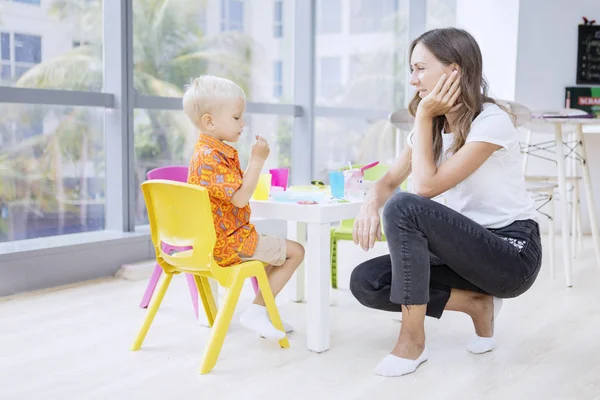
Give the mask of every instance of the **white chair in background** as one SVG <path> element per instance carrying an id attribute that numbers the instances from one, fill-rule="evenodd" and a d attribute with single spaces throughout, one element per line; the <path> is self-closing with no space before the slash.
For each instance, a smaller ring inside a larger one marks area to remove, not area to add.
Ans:
<path id="1" fill-rule="evenodd" d="M 580 204 L 580 184 L 582 177 L 578 170 L 579 164 L 583 159 L 577 151 L 577 147 L 581 145 L 576 138 L 576 131 L 574 127 L 565 125 L 563 132 L 566 139 L 563 143 L 565 148 L 566 168 L 566 180 L 568 185 L 569 198 L 561 201 L 568 201 L 571 206 L 570 216 L 571 220 L 571 253 L 573 258 L 577 258 L 577 253 L 582 250 L 582 234 Z M 532 143 L 533 133 L 554 135 L 554 127 L 550 124 L 540 124 L 534 119 L 523 127 L 527 130 L 526 140 L 522 145 L 522 151 L 524 156 L 523 171 L 528 181 L 537 182 L 558 183 L 558 174 L 528 175 L 527 171 L 529 156 L 534 157 L 548 161 L 555 165 L 555 142 L 552 137 L 547 141 Z M 586 112 L 576 109 L 564 109 L 559 111 L 543 113 L 570 117 L 587 114 Z"/>
<path id="2" fill-rule="evenodd" d="M 526 161 L 527 154 L 524 154 L 523 159 L 524 166 L 523 171 L 527 186 L 527 190 L 531 195 L 534 200 L 538 204 L 536 208 L 539 213 L 547 218 L 548 222 L 548 238 L 551 275 L 553 279 L 555 276 L 555 227 L 554 223 L 555 217 L 555 192 L 558 186 L 557 182 L 550 182 L 545 179 L 539 180 L 528 177 L 525 172 L 527 159 Z M 519 128 L 526 126 L 531 122 L 531 111 L 525 106 L 515 102 L 503 100 L 497 100 L 497 103 L 510 111 L 513 115 L 515 126 Z M 529 132 L 526 139 L 530 146 L 531 136 Z M 548 208 L 548 213 L 543 210 L 546 205 Z"/>

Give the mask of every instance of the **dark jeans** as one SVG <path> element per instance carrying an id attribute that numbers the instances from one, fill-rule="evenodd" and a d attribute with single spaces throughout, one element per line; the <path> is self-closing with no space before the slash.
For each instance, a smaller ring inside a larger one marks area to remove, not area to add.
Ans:
<path id="1" fill-rule="evenodd" d="M 427 304 L 427 316 L 440 318 L 453 288 L 489 294 L 501 298 L 517 297 L 532 286 L 540 270 L 542 250 L 538 224 L 532 220 L 520 220 L 500 229 L 487 229 L 461 214 L 432 200 L 405 192 L 398 192 L 389 199 L 384 208 L 383 223 L 390 254 L 370 260 L 356 267 L 351 276 L 350 289 L 359 302 L 368 307 L 389 311 L 401 311 L 401 305 L 416 305 Z"/>

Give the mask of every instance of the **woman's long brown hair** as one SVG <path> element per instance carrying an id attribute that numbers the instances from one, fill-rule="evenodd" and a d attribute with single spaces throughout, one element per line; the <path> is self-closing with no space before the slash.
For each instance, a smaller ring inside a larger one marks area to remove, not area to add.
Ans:
<path id="1" fill-rule="evenodd" d="M 465 143 L 473 121 L 481 112 L 483 103 L 496 103 L 493 98 L 488 97 L 488 84 L 483 75 L 483 67 L 481 51 L 475 39 L 465 30 L 454 28 L 444 28 L 431 30 L 423 34 L 411 43 L 409 51 L 409 61 L 411 57 L 415 46 L 420 43 L 426 47 L 437 59 L 445 65 L 457 64 L 461 68 L 460 75 L 461 79 L 460 83 L 461 93 L 459 100 L 463 105 L 457 112 L 457 117 L 452 126 L 455 139 L 449 153 L 456 153 Z M 443 115 L 433 118 L 433 146 L 434 156 L 437 161 L 441 161 L 442 143 L 441 133 L 447 118 Z M 409 111 L 414 117 L 421 99 L 417 92 L 409 104 Z"/>

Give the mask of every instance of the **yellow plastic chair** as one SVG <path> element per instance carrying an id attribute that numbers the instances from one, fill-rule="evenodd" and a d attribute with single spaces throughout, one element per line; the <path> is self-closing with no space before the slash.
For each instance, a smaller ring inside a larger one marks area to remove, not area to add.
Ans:
<path id="1" fill-rule="evenodd" d="M 212 255 L 216 239 L 209 197 L 205 188 L 196 185 L 164 180 L 153 180 L 142 183 L 142 188 L 148 212 L 152 241 L 155 248 L 157 262 L 164 270 L 165 276 L 148 310 L 147 316 L 133 345 L 132 351 L 139 350 L 169 286 L 174 274 L 186 273 L 193 274 L 212 332 L 201 362 L 199 372 L 205 374 L 211 371 L 217 361 L 241 291 L 246 278 L 256 277 L 271 321 L 277 329 L 284 331 L 272 291 L 269 284 L 263 263 L 258 261 L 250 261 L 228 267 L 220 267 L 214 260 Z M 222 309 L 218 311 L 207 278 L 214 278 L 223 286 L 228 289 Z M 188 246 L 192 249 L 170 255 L 162 251 L 162 242 L 175 246 Z M 290 347 L 287 337 L 278 342 L 282 348 Z"/>

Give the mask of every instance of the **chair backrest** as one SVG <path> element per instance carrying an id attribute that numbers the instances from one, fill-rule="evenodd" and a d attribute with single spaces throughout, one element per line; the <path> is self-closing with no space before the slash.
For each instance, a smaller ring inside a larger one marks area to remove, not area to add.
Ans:
<path id="1" fill-rule="evenodd" d="M 402 131 L 408 132 L 412 130 L 414 125 L 414 117 L 410 113 L 408 109 L 400 109 L 391 113 L 388 117 L 388 119 L 394 126 Z"/>
<path id="2" fill-rule="evenodd" d="M 147 207 L 152 241 L 154 245 L 159 264 L 167 271 L 205 271 L 220 268 L 213 260 L 213 251 L 216 239 L 210 202 L 207 190 L 203 187 L 179 182 L 164 180 L 148 180 L 141 185 Z M 179 247 L 192 247 L 187 251 L 183 251 L 170 255 L 161 247 L 162 242 Z"/>
<path id="3" fill-rule="evenodd" d="M 149 171 L 146 175 L 148 180 L 153 180 L 157 179 L 174 181 L 181 182 L 187 182 L 188 172 L 189 167 L 185 166 L 166 166 L 164 167 L 160 167 Z"/>
<path id="4" fill-rule="evenodd" d="M 515 119 L 514 123 L 516 127 L 524 126 L 526 124 L 531 120 L 532 114 L 530 109 L 524 105 L 513 101 L 499 99 L 495 99 L 497 104 L 506 108 L 512 113 Z"/>
<path id="5" fill-rule="evenodd" d="M 376 181 L 382 178 L 389 169 L 389 165 L 379 164 L 375 166 L 364 171 L 364 179 L 370 181 Z"/>

